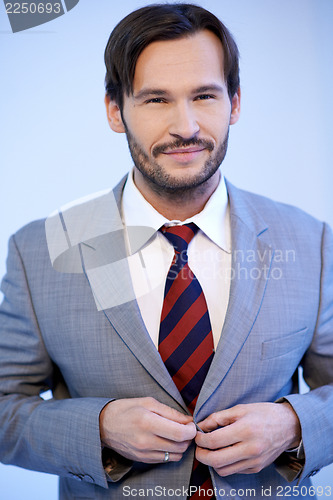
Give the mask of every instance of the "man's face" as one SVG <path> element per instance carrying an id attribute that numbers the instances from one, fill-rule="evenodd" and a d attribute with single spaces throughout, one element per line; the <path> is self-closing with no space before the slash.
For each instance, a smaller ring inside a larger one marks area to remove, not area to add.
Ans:
<path id="1" fill-rule="evenodd" d="M 150 44 L 139 56 L 136 67 L 133 85 L 133 94 L 124 98 L 123 112 L 120 119 L 123 128 L 113 129 L 119 132 L 125 131 L 135 166 L 134 179 L 145 183 L 157 192 L 172 192 L 183 191 L 201 185 L 215 174 L 225 155 L 227 147 L 229 124 L 237 121 L 239 112 L 239 94 L 230 103 L 223 68 L 223 49 L 220 41 L 212 32 L 204 30 L 190 37 L 167 41 L 160 41 Z"/>

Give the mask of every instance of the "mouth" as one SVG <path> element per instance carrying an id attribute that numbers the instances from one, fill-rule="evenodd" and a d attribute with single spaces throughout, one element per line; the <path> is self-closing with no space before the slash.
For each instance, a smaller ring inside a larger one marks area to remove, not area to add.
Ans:
<path id="1" fill-rule="evenodd" d="M 197 159 L 206 148 L 202 146 L 193 146 L 191 147 L 174 149 L 167 151 L 163 152 L 164 155 L 178 163 L 182 163 L 182 164 L 191 162 Z"/>
<path id="2" fill-rule="evenodd" d="M 197 153 L 202 151 L 207 148 L 200 146 L 193 146 L 191 147 L 185 148 L 173 149 L 169 151 L 165 151 L 164 154 L 170 155 L 175 154 L 186 154 Z"/>

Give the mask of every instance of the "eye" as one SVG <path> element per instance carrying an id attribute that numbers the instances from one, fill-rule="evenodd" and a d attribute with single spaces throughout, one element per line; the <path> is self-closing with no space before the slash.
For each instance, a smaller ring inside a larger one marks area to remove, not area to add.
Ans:
<path id="1" fill-rule="evenodd" d="M 162 103 L 166 101 L 162 98 L 156 97 L 157 98 L 152 98 L 145 101 L 146 104 L 153 103 Z"/>
<path id="2" fill-rule="evenodd" d="M 215 97 L 214 95 L 208 94 L 202 94 L 197 96 L 196 95 L 195 100 L 205 100 L 214 99 Z"/>

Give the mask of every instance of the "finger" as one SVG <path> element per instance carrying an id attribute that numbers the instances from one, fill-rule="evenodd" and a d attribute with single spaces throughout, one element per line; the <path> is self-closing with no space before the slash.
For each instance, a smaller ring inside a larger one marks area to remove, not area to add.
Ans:
<path id="1" fill-rule="evenodd" d="M 179 453 L 169 452 L 168 459 L 169 460 L 165 460 L 166 456 L 165 452 L 159 451 L 152 451 L 149 455 L 143 454 L 138 456 L 137 460 L 146 463 L 158 463 L 177 462 L 181 460 L 183 456 L 183 454 Z"/>
<path id="2" fill-rule="evenodd" d="M 164 439 L 160 439 L 158 438 L 154 443 L 154 449 L 162 452 L 179 453 L 183 454 L 188 448 L 191 444 L 192 440 L 185 441 L 181 442 L 176 442 Z"/>
<path id="3" fill-rule="evenodd" d="M 210 432 L 202 433 L 197 433 L 195 440 L 196 443 L 199 447 L 204 448 L 211 450 L 215 450 L 223 448 L 234 445 L 242 440 L 240 427 L 236 422 L 225 427 L 219 428 Z"/>
<path id="4" fill-rule="evenodd" d="M 229 409 L 220 411 L 221 412 L 216 412 L 208 416 L 207 418 L 200 422 L 198 422 L 199 427 L 205 432 L 209 432 L 221 427 L 227 426 L 233 423 L 240 417 L 239 409 L 238 405 Z"/>
<path id="5" fill-rule="evenodd" d="M 183 456 L 183 454 L 181 453 L 172 453 L 174 452 L 168 454 L 168 460 L 165 460 L 166 456 L 164 452 L 162 455 L 162 457 L 161 458 L 161 453 L 159 454 L 160 458 L 159 462 L 164 462 L 162 463 L 171 462 L 177 462 L 181 460 Z"/>
<path id="6" fill-rule="evenodd" d="M 252 467 L 257 464 L 258 457 L 253 454 L 248 446 L 241 443 L 222 449 L 213 451 L 197 447 L 196 452 L 196 458 L 201 462 L 212 467 L 216 470 L 236 465 L 242 463 L 242 467 L 247 468 Z"/>
<path id="7" fill-rule="evenodd" d="M 195 425 L 193 422 L 189 422 L 184 425 L 156 414 L 152 414 L 150 431 L 157 436 L 164 438 L 171 441 L 180 442 L 188 441 L 194 439 L 197 433 Z"/>
<path id="8" fill-rule="evenodd" d="M 158 401 L 153 398 L 145 398 L 147 401 L 147 405 L 150 410 L 159 415 L 169 420 L 171 420 L 180 424 L 186 424 L 193 421 L 193 416 L 184 414 L 175 409 L 168 406 Z"/>
<path id="9" fill-rule="evenodd" d="M 241 461 L 231 465 L 216 469 L 215 469 L 218 474 L 222 477 L 224 477 L 235 474 L 251 474 L 260 472 L 261 469 L 255 467 L 251 468 L 249 461 Z"/>

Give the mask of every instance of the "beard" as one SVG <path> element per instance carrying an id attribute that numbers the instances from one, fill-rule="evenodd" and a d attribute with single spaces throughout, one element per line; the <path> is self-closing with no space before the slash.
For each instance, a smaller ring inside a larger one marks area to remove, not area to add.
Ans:
<path id="1" fill-rule="evenodd" d="M 154 192 L 161 196 L 166 195 L 173 197 L 174 199 L 192 194 L 194 190 L 205 191 L 205 184 L 217 171 L 224 159 L 226 154 L 228 144 L 229 128 L 224 139 L 214 153 L 214 145 L 212 141 L 201 139 L 194 137 L 188 140 L 180 139 L 157 146 L 152 151 L 152 158 L 150 158 L 146 152 L 137 142 L 123 121 L 125 127 L 126 135 L 129 148 L 134 164 Z M 165 151 L 197 145 L 203 147 L 209 152 L 209 157 L 204 163 L 201 169 L 195 175 L 190 176 L 185 172 L 183 177 L 176 177 L 169 174 L 156 158 Z"/>

